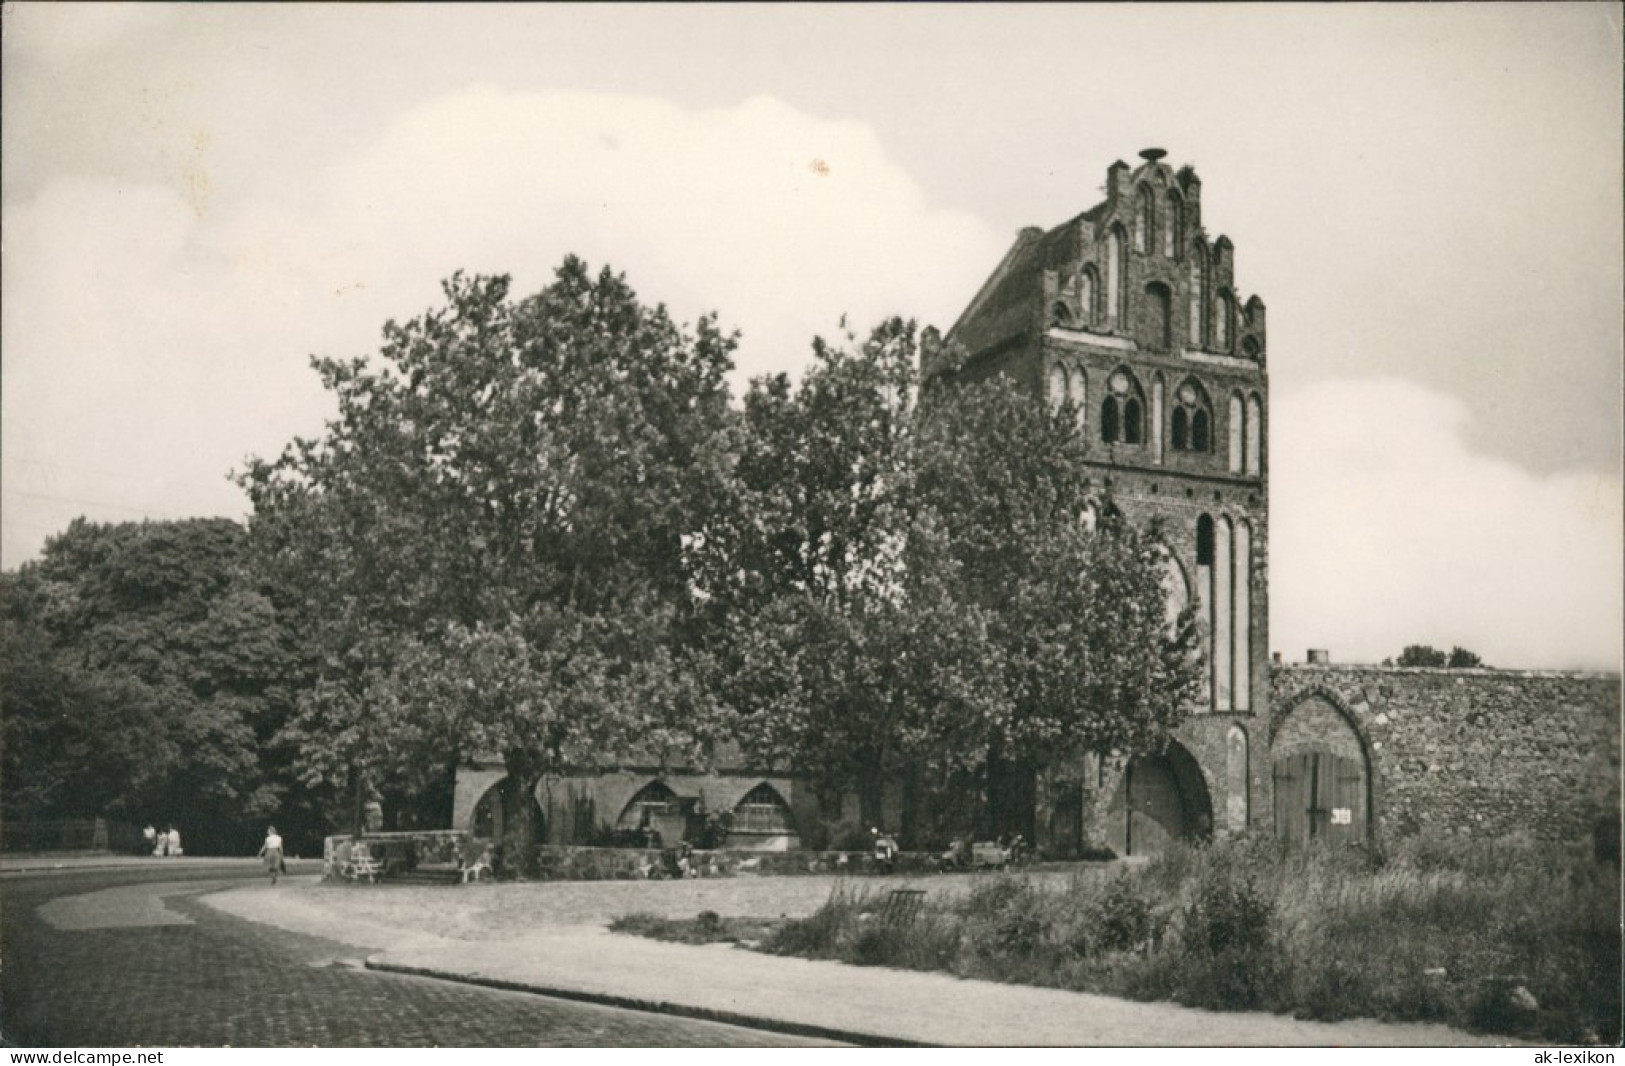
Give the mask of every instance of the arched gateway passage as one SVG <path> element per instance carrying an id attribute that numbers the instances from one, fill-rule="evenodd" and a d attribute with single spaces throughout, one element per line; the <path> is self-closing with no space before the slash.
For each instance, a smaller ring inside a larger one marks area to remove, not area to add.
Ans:
<path id="1" fill-rule="evenodd" d="M 1275 726 L 1271 754 L 1276 836 L 1292 843 L 1364 843 L 1370 834 L 1370 784 L 1369 761 L 1361 738 L 1344 711 L 1330 699 L 1314 693 L 1292 705 Z"/>
<path id="2" fill-rule="evenodd" d="M 1120 856 L 1142 856 L 1160 853 L 1173 841 L 1206 839 L 1211 835 L 1213 820 L 1211 796 L 1194 757 L 1178 742 L 1170 742 L 1164 753 L 1134 757 L 1125 768 L 1107 811 L 1107 844 Z"/>

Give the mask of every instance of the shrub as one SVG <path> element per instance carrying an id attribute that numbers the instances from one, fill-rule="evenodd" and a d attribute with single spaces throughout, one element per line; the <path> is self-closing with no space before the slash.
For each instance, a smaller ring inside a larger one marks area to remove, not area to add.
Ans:
<path id="1" fill-rule="evenodd" d="M 867 891 L 853 891 L 838 881 L 830 896 L 818 910 L 806 918 L 789 920 L 774 930 L 762 943 L 761 950 L 769 953 L 814 958 L 840 958 L 843 930 L 854 922 L 867 905 Z"/>
<path id="2" fill-rule="evenodd" d="M 1259 891 L 1252 875 L 1238 872 L 1229 863 L 1215 867 L 1199 880 L 1193 898 L 1184 909 L 1182 927 L 1182 943 L 1186 951 L 1213 954 L 1228 952 L 1261 952 L 1270 946 L 1270 925 L 1275 905 Z"/>
<path id="3" fill-rule="evenodd" d="M 1146 948 L 1161 931 L 1162 922 L 1154 910 L 1152 901 L 1134 876 L 1121 874 L 1108 881 L 1086 913 L 1093 927 L 1093 946 L 1104 952 Z"/>
<path id="4" fill-rule="evenodd" d="M 850 939 L 850 949 L 844 955 L 847 961 L 864 966 L 895 965 L 906 953 L 905 931 L 897 927 L 885 924 L 868 916 L 862 916 L 871 919 L 860 923 Z"/>
<path id="5" fill-rule="evenodd" d="M 985 958 L 1032 956 L 1053 924 L 1053 915 L 1046 912 L 1044 894 L 1038 892 L 1030 882 L 1023 878 L 1000 876 L 976 887 L 965 902 L 963 912 L 966 941 L 977 954 Z"/>

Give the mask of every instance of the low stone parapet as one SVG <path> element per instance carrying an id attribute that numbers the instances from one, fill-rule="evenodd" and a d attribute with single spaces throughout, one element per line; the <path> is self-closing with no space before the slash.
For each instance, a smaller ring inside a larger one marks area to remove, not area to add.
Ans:
<path id="1" fill-rule="evenodd" d="M 418 873 L 438 872 L 461 879 L 463 872 L 484 865 L 488 868 L 495 842 L 475 837 L 467 830 L 423 830 L 418 831 L 331 835 L 324 840 L 323 880 L 332 881 L 374 880 Z"/>
<path id="2" fill-rule="evenodd" d="M 877 875 L 881 872 L 868 852 L 768 852 L 732 849 L 690 851 L 686 870 L 680 863 L 677 848 L 623 848 L 545 845 L 538 847 L 535 857 L 536 877 L 545 880 L 653 880 L 683 877 L 788 876 L 807 874 Z M 461 875 L 502 869 L 499 845 L 461 830 L 330 835 L 325 841 L 323 879 L 338 882 L 389 880 L 435 871 L 455 875 L 458 881 L 483 879 Z M 901 874 L 929 872 L 937 867 L 937 856 L 923 852 L 898 854 L 890 871 Z"/>
<path id="3" fill-rule="evenodd" d="M 620 880 L 661 879 L 682 876 L 700 877 L 779 876 L 806 874 L 878 874 L 872 855 L 859 852 L 822 852 L 802 851 L 768 852 L 731 849 L 695 850 L 690 853 L 687 873 L 679 869 L 677 849 L 649 849 L 546 845 L 537 850 L 538 877 L 550 880 Z M 936 868 L 936 857 L 926 853 L 905 853 L 898 856 L 891 869 L 899 873 L 924 873 Z"/>

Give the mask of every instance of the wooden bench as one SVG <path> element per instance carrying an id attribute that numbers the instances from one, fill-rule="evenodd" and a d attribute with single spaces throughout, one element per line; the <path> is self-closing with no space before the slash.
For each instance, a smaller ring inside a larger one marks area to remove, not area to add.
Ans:
<path id="1" fill-rule="evenodd" d="M 892 891 L 882 912 L 882 924 L 892 927 L 905 927 L 912 924 L 919 914 L 926 894 L 925 890 L 915 890 L 901 889 Z"/>
<path id="2" fill-rule="evenodd" d="M 374 858 L 364 846 L 356 844 L 341 869 L 341 875 L 347 880 L 358 881 L 364 878 L 370 883 L 375 883 L 384 870 L 384 863 Z"/>

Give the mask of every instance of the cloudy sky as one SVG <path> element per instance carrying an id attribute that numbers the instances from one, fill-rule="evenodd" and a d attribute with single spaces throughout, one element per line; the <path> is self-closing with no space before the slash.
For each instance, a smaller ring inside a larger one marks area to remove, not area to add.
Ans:
<path id="1" fill-rule="evenodd" d="M 567 252 L 615 268 L 686 321 L 712 309 L 743 333 L 738 377 L 805 365 L 810 337 L 898 312 L 947 327 L 1024 225 L 1051 226 L 1098 201 L 1107 165 L 1153 144 L 1200 171 L 1207 227 L 1235 241 L 1240 288 L 1267 301 L 1271 328 L 1271 645 L 1292 660 L 1323 646 L 1339 661 L 1375 661 L 1413 642 L 1472 647 L 1497 666 L 1620 668 L 1621 609 L 1621 55 L 1617 5 L 777 6 L 18 5 L 3 13 L 3 522 L 0 563 L 13 569 L 80 513 L 100 521 L 246 513 L 228 471 L 319 427 L 329 410 L 306 357 L 374 351 L 382 323 L 426 310 L 452 270 L 511 273 L 521 293 L 541 287 Z"/>

